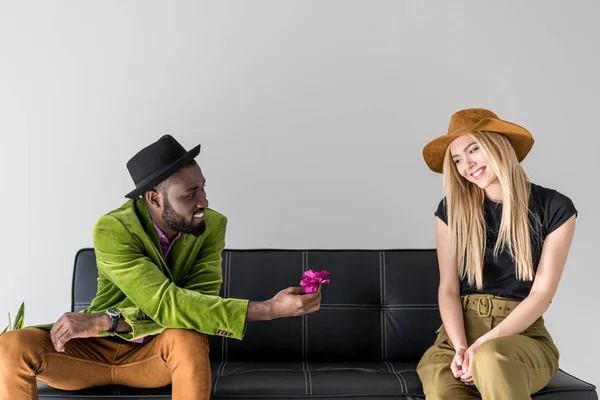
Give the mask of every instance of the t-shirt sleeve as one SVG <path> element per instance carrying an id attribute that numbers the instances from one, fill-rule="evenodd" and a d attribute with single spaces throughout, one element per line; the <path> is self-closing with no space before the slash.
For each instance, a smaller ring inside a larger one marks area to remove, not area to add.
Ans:
<path id="1" fill-rule="evenodd" d="M 577 217 L 578 212 L 570 198 L 556 191 L 548 203 L 547 201 L 546 210 L 546 234 L 549 234 L 558 228 L 565 222 L 575 214 Z"/>
<path id="2" fill-rule="evenodd" d="M 446 199 L 447 198 L 443 198 L 440 202 L 436 211 L 434 215 L 438 217 L 446 224 L 448 224 L 447 214 Z"/>

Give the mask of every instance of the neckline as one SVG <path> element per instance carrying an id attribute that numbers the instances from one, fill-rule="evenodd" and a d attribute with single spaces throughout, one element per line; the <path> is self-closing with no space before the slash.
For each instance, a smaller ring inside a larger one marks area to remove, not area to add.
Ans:
<path id="1" fill-rule="evenodd" d="M 487 204 L 498 206 L 502 206 L 502 202 L 497 202 L 490 199 L 486 196 L 484 194 L 484 202 L 489 203 Z"/>

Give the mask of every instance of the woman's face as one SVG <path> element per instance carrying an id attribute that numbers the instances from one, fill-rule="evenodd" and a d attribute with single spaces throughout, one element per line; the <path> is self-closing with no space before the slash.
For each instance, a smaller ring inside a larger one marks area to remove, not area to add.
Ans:
<path id="1" fill-rule="evenodd" d="M 450 143 L 450 150 L 452 159 L 460 175 L 469 181 L 475 184 L 482 189 L 486 190 L 493 184 L 499 183 L 497 176 L 489 165 L 487 155 L 470 133 L 459 137 Z"/>

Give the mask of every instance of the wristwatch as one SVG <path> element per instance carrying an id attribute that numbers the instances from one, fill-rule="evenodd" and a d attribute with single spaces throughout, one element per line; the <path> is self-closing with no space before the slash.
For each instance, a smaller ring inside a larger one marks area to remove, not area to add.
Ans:
<path id="1" fill-rule="evenodd" d="M 119 309 L 113 308 L 108 308 L 105 313 L 110 317 L 110 326 L 108 330 L 106 331 L 110 334 L 108 335 L 114 336 L 116 331 L 121 313 Z"/>

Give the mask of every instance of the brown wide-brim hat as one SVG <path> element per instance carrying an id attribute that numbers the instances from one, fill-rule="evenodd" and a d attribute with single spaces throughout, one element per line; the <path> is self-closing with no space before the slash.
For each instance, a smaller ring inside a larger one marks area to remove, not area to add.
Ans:
<path id="1" fill-rule="evenodd" d="M 492 131 L 506 136 L 514 149 L 519 162 L 523 160 L 529 152 L 534 144 L 534 140 L 532 136 L 525 128 L 510 122 L 499 119 L 496 114 L 488 110 L 475 108 L 477 109 L 468 109 L 459 111 L 452 115 L 449 127 L 447 134 L 439 137 L 429 142 L 423 149 L 423 156 L 429 168 L 435 172 L 442 173 L 445 154 L 448 147 L 451 142 L 458 137 L 476 131 Z"/>

